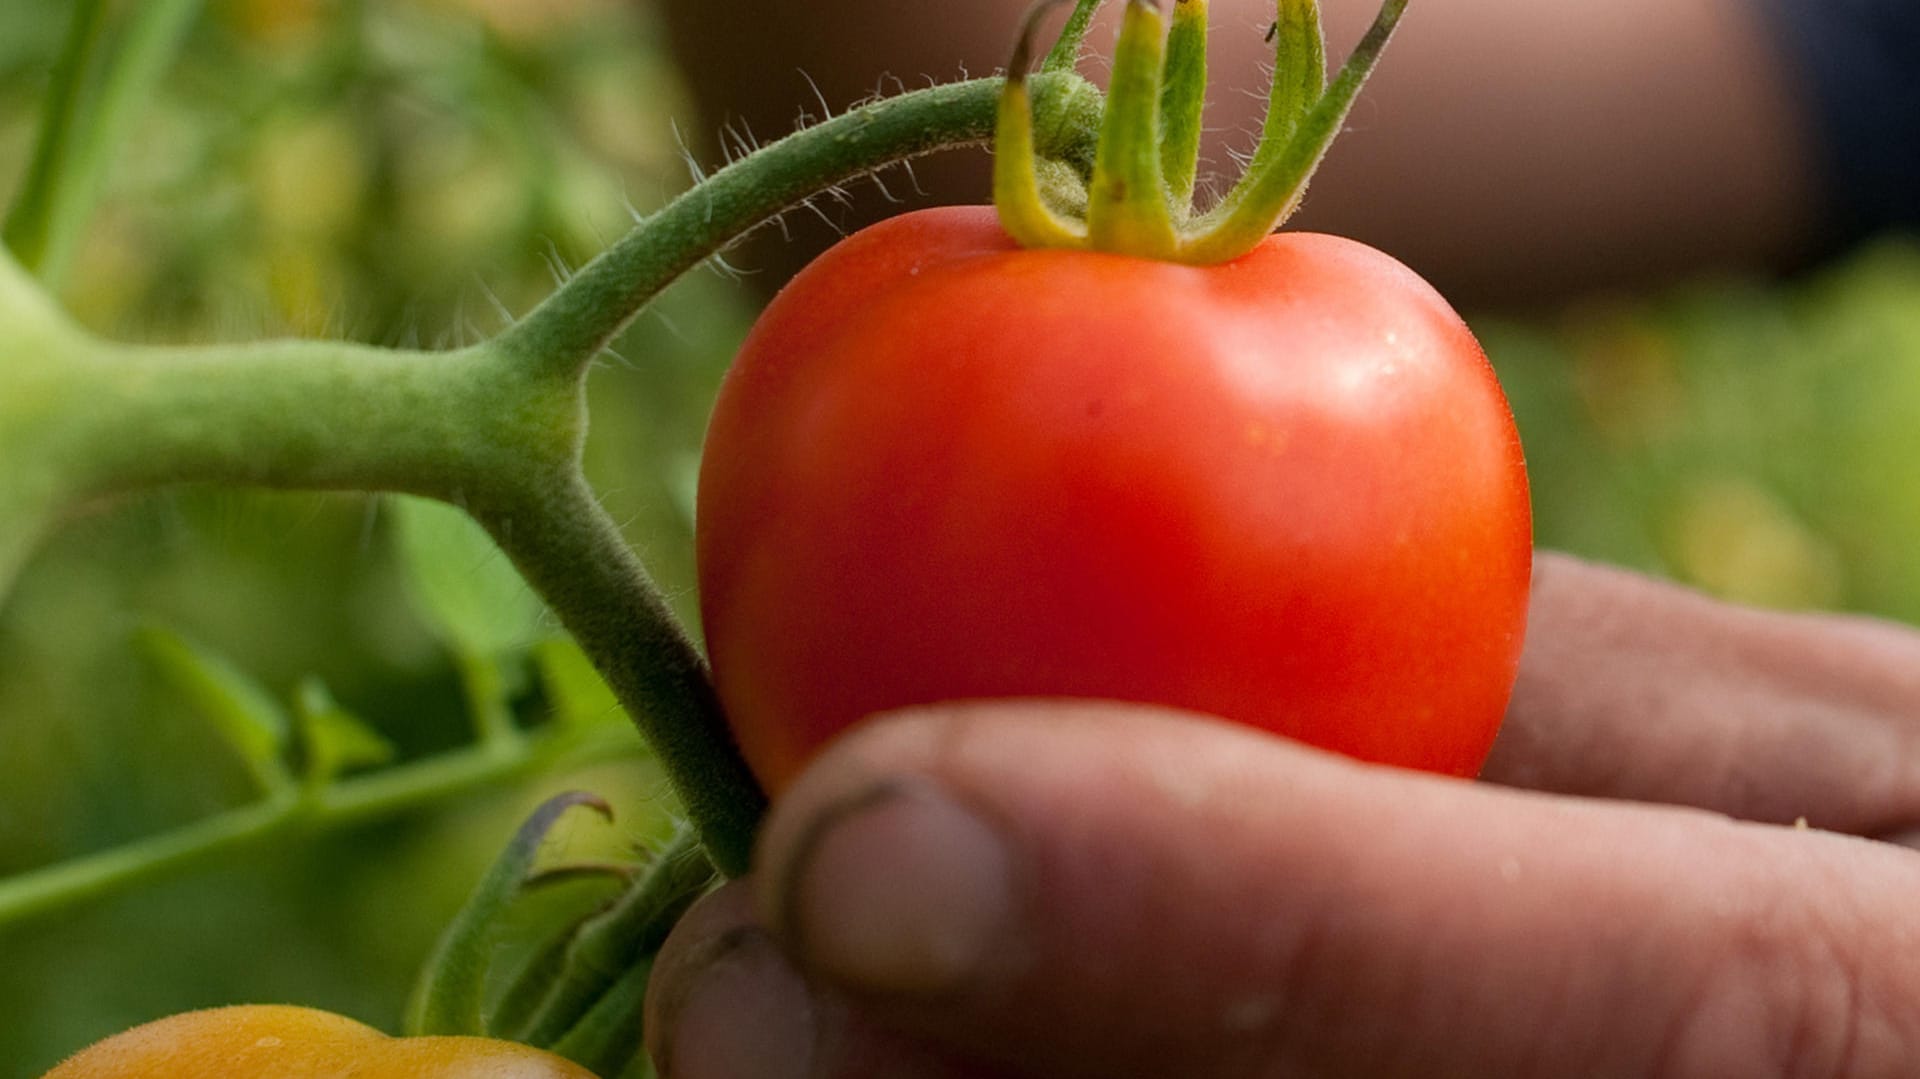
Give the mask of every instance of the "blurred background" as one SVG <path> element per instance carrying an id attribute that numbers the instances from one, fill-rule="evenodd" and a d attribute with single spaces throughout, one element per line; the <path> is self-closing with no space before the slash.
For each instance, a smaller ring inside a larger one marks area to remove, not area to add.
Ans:
<path id="1" fill-rule="evenodd" d="M 211 0 L 124 151 L 61 298 L 93 330 L 137 341 L 243 340 L 267 335 L 342 336 L 384 344 L 454 345 L 489 333 L 689 180 L 685 154 L 717 162 L 717 121 L 699 119 L 667 50 L 664 13 L 630 0 Z M 1783 607 L 1860 610 L 1920 623 L 1920 483 L 1920 246 L 1896 238 L 1860 245 L 1785 278 L 1718 272 L 1650 290 L 1593 290 L 1497 314 L 1468 312 L 1514 401 L 1532 470 L 1540 543 L 1679 579 L 1731 599 Z M 282 697 L 311 674 L 414 759 L 468 738 L 457 667 L 411 579 L 388 502 L 189 489 L 100 509 L 61 528 L 0 607 L 0 877 L 203 818 L 249 798 L 244 768 L 134 646 L 137 628 L 159 624 L 206 645 Z M 86 1041 L 167 1012 L 240 1000 L 301 1002 L 391 1027 L 430 942 L 520 816 L 548 792 L 585 784 L 616 801 L 621 827 L 573 826 L 578 849 L 631 846 L 656 833 L 668 807 L 638 745 L 624 760 L 452 801 L 435 809 L 212 863 L 120 896 L 0 928 L 0 1079 L 28 1079 Z M 747 251 L 745 280 L 697 271 L 651 308 L 595 374 L 590 473 L 631 540 L 691 618 L 691 483 L 707 404 L 716 380 L 784 261 Z M 0 201 L 8 200 L 32 145 L 39 102 L 71 8 L 65 0 L 15 0 L 0 6 Z M 514 704 L 531 723 L 548 704 L 535 677 L 513 679 Z M 815 106 L 805 81 L 794 77 L 793 115 Z"/>
<path id="2" fill-rule="evenodd" d="M 341 336 L 388 344 L 435 346 L 475 341 L 546 294 L 557 280 L 690 180 L 673 128 L 690 114 L 647 9 L 609 0 L 533 4 L 476 0 L 209 0 L 157 96 L 139 116 L 61 298 L 94 331 L 135 341 L 248 340 L 270 335 Z M 137 630 L 158 624 L 221 655 L 283 700 L 311 674 L 413 760 L 471 739 L 457 666 L 409 571 L 391 503 L 375 499 L 186 489 L 103 508 L 63 526 L 0 605 L 0 876 L 127 842 L 252 799 L 241 762 L 137 646 Z M 526 811 L 554 791 L 585 785 L 614 801 L 620 824 L 608 829 L 584 813 L 562 824 L 569 850 L 618 854 L 659 833 L 667 806 L 635 736 L 626 759 L 456 800 L 431 810 L 219 860 L 132 893 L 0 928 L 0 1079 L 37 1076 L 64 1054 L 115 1029 L 186 1008 L 247 1000 L 309 1003 L 394 1029 L 415 971 L 438 932 Z M 711 272 L 697 272 L 651 307 L 593 377 L 593 480 L 664 586 L 691 615 L 691 495 L 698 445 L 712 388 L 752 315 L 753 297 Z M 66 0 L 0 3 L 0 203 L 8 203 L 34 140 L 39 104 L 73 6 Z M 516 710 L 533 723 L 548 705 L 523 653 L 505 658 Z"/>

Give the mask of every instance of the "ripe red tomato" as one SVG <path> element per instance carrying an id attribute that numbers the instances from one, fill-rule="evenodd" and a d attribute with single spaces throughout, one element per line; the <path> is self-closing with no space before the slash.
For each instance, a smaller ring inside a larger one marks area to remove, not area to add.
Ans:
<path id="1" fill-rule="evenodd" d="M 1370 760 L 1468 776 L 1478 771 L 1504 713 L 1520 652 L 1531 566 L 1530 514 L 1522 452 L 1508 406 L 1486 359 L 1461 319 L 1414 273 L 1370 247 L 1321 234 L 1279 233 L 1232 263 L 1197 268 L 1115 255 L 1015 247 L 988 208 L 948 208 L 900 216 L 848 238 L 809 267 L 769 305 L 722 386 L 708 437 L 697 505 L 701 605 L 717 688 L 751 768 L 777 792 L 828 737 L 875 711 L 960 697 L 1077 696 L 1160 703 L 1215 714 Z"/>
<path id="2" fill-rule="evenodd" d="M 54 1069 L 44 1079 L 479 1079 L 595 1079 L 587 1069 L 535 1049 L 507 1042 L 471 1037 L 391 1038 L 358 1022 L 322 1011 L 288 1006 L 239 1006 L 180 1014 L 137 1027 L 87 1048 Z"/>

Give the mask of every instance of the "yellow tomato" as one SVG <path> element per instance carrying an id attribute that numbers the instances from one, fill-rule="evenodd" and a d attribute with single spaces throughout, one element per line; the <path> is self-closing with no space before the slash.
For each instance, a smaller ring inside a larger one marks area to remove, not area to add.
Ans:
<path id="1" fill-rule="evenodd" d="M 289 1006 L 237 1006 L 181 1014 L 140 1026 L 92 1045 L 55 1068 L 44 1079 L 596 1079 L 584 1068 L 539 1050 L 512 1043 L 476 1037 L 393 1038 L 361 1023 L 323 1011 Z"/>

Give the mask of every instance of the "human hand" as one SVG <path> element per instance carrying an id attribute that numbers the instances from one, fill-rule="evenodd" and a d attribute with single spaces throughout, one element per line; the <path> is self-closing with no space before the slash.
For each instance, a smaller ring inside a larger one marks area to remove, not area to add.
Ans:
<path id="1" fill-rule="evenodd" d="M 1920 822 L 1920 637 L 1882 623 L 1744 611 L 1618 572 L 1542 554 L 1521 681 L 1484 784 L 1366 766 L 1202 717 L 1085 701 L 947 705 L 876 720 L 839 741 L 779 803 L 764 830 L 755 873 L 705 901 L 680 926 L 657 965 L 647 1027 L 656 1059 L 672 1079 L 778 1076 L 1638 1076 L 1894 1075 L 1920 1054 L 1920 939 L 1909 910 L 1920 890 L 1920 857 L 1903 847 L 1835 834 L 1898 835 Z M 1803 816 L 1828 832 L 1777 826 Z"/>

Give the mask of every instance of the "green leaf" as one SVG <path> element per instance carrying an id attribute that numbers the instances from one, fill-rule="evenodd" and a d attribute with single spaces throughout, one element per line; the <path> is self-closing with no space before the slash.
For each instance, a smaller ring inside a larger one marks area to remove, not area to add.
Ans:
<path id="1" fill-rule="evenodd" d="M 511 1032 L 517 1040 L 550 1048 L 574 1060 L 600 1059 L 601 1043 L 617 1033 L 604 1024 L 610 1015 L 619 1015 L 634 987 L 630 981 L 637 965 L 649 963 L 678 919 L 697 898 L 718 884 L 719 877 L 693 829 L 682 827 L 634 878 L 625 892 L 604 911 L 584 922 L 572 936 L 563 965 L 550 992 L 522 1031 Z M 558 1048 L 564 1041 L 570 1046 L 565 1052 Z"/>
<path id="2" fill-rule="evenodd" d="M 642 1053 L 643 1017 L 647 987 L 655 956 L 648 955 L 635 961 L 604 991 L 575 1025 L 548 1048 L 557 1055 L 580 1064 L 599 1075 L 620 1075 L 630 1062 Z"/>
<path id="3" fill-rule="evenodd" d="M 1108 93 L 1108 110 L 1103 122 L 1093 178 L 1090 184 L 1086 225 L 1090 243 L 1095 250 L 1124 253 L 1145 258 L 1166 258 L 1177 249 L 1179 238 L 1166 197 L 1159 138 L 1159 119 L 1167 49 L 1168 17 L 1152 0 L 1128 0 L 1114 53 Z"/>
<path id="4" fill-rule="evenodd" d="M 67 40 L 52 71 L 35 151 L 0 234 L 26 267 L 37 268 L 46 262 L 60 218 L 67 217 L 58 206 L 76 155 L 74 145 L 82 133 L 97 61 L 107 36 L 105 0 L 75 0 Z"/>
<path id="5" fill-rule="evenodd" d="M 295 696 L 296 717 L 305 754 L 305 776 L 310 784 L 323 784 L 349 771 L 389 763 L 397 755 L 394 745 L 365 722 L 340 706 L 322 681 L 316 677 L 308 677 L 300 683 Z"/>
<path id="6" fill-rule="evenodd" d="M 447 504 L 400 495 L 385 502 L 397 525 L 395 531 L 411 597 L 418 612 L 450 648 L 474 657 L 495 658 L 524 650 L 555 631 L 546 622 L 544 606 L 484 530 L 465 513 Z"/>
<path id="7" fill-rule="evenodd" d="M 1207 84 L 1208 0 L 1183 0 L 1175 6 L 1166 45 L 1166 63 L 1160 111 L 1162 169 L 1170 200 L 1183 218 L 1190 213 L 1196 178 Z"/>
<path id="8" fill-rule="evenodd" d="M 154 89 L 169 67 L 201 5 L 201 0 L 144 0 L 116 20 L 103 0 L 77 0 L 68 40 L 56 68 L 32 161 L 4 226 L 5 241 L 42 280 L 58 284 L 91 215 L 108 168 L 139 114 L 154 98 Z"/>
<path id="9" fill-rule="evenodd" d="M 1258 171 L 1266 167 L 1271 159 L 1282 154 L 1327 88 L 1327 72 L 1324 35 L 1316 0 L 1281 0 L 1273 32 L 1275 40 L 1275 69 L 1261 141 L 1248 171 Z"/>
<path id="10" fill-rule="evenodd" d="M 262 788 L 270 791 L 286 787 L 291 781 L 284 758 L 290 730 L 288 715 L 269 692 L 225 657 L 167 628 L 155 625 L 138 630 L 136 645 L 163 681 L 183 695 L 199 714 L 208 719 L 235 750 Z"/>
<path id="11" fill-rule="evenodd" d="M 533 656 L 551 711 L 553 722 L 563 727 L 574 728 L 614 721 L 626 724 L 627 718 L 616 696 L 579 646 L 569 638 L 553 638 L 534 645 Z"/>
<path id="12" fill-rule="evenodd" d="M 520 827 L 440 938 L 409 1003 L 405 1026 L 407 1035 L 478 1035 L 485 1031 L 483 1011 L 486 981 L 499 924 L 519 894 L 551 829 L 569 809 L 587 804 L 610 819 L 612 810 L 595 796 L 582 792 L 568 792 L 545 801 Z"/>
<path id="13" fill-rule="evenodd" d="M 573 883 L 572 891 L 558 907 L 545 913 L 531 937 L 533 944 L 515 972 L 505 980 L 505 986 L 486 1017 L 486 1036 L 509 1038 L 528 1025 L 561 976 L 574 936 L 632 881 L 631 867 L 589 866 L 545 871 L 527 878 L 522 893 L 531 899 L 538 891 L 550 891 L 563 882 Z M 578 886 L 581 879 L 593 882 L 591 889 Z"/>
<path id="14" fill-rule="evenodd" d="M 1079 59 L 1081 49 L 1093 18 L 1103 0 L 1078 0 L 1057 41 L 1043 63 L 1043 71 L 1050 73 L 1067 72 L 1072 70 Z M 1060 0 L 1040 0 L 1032 10 L 1037 11 L 1055 6 Z"/>

